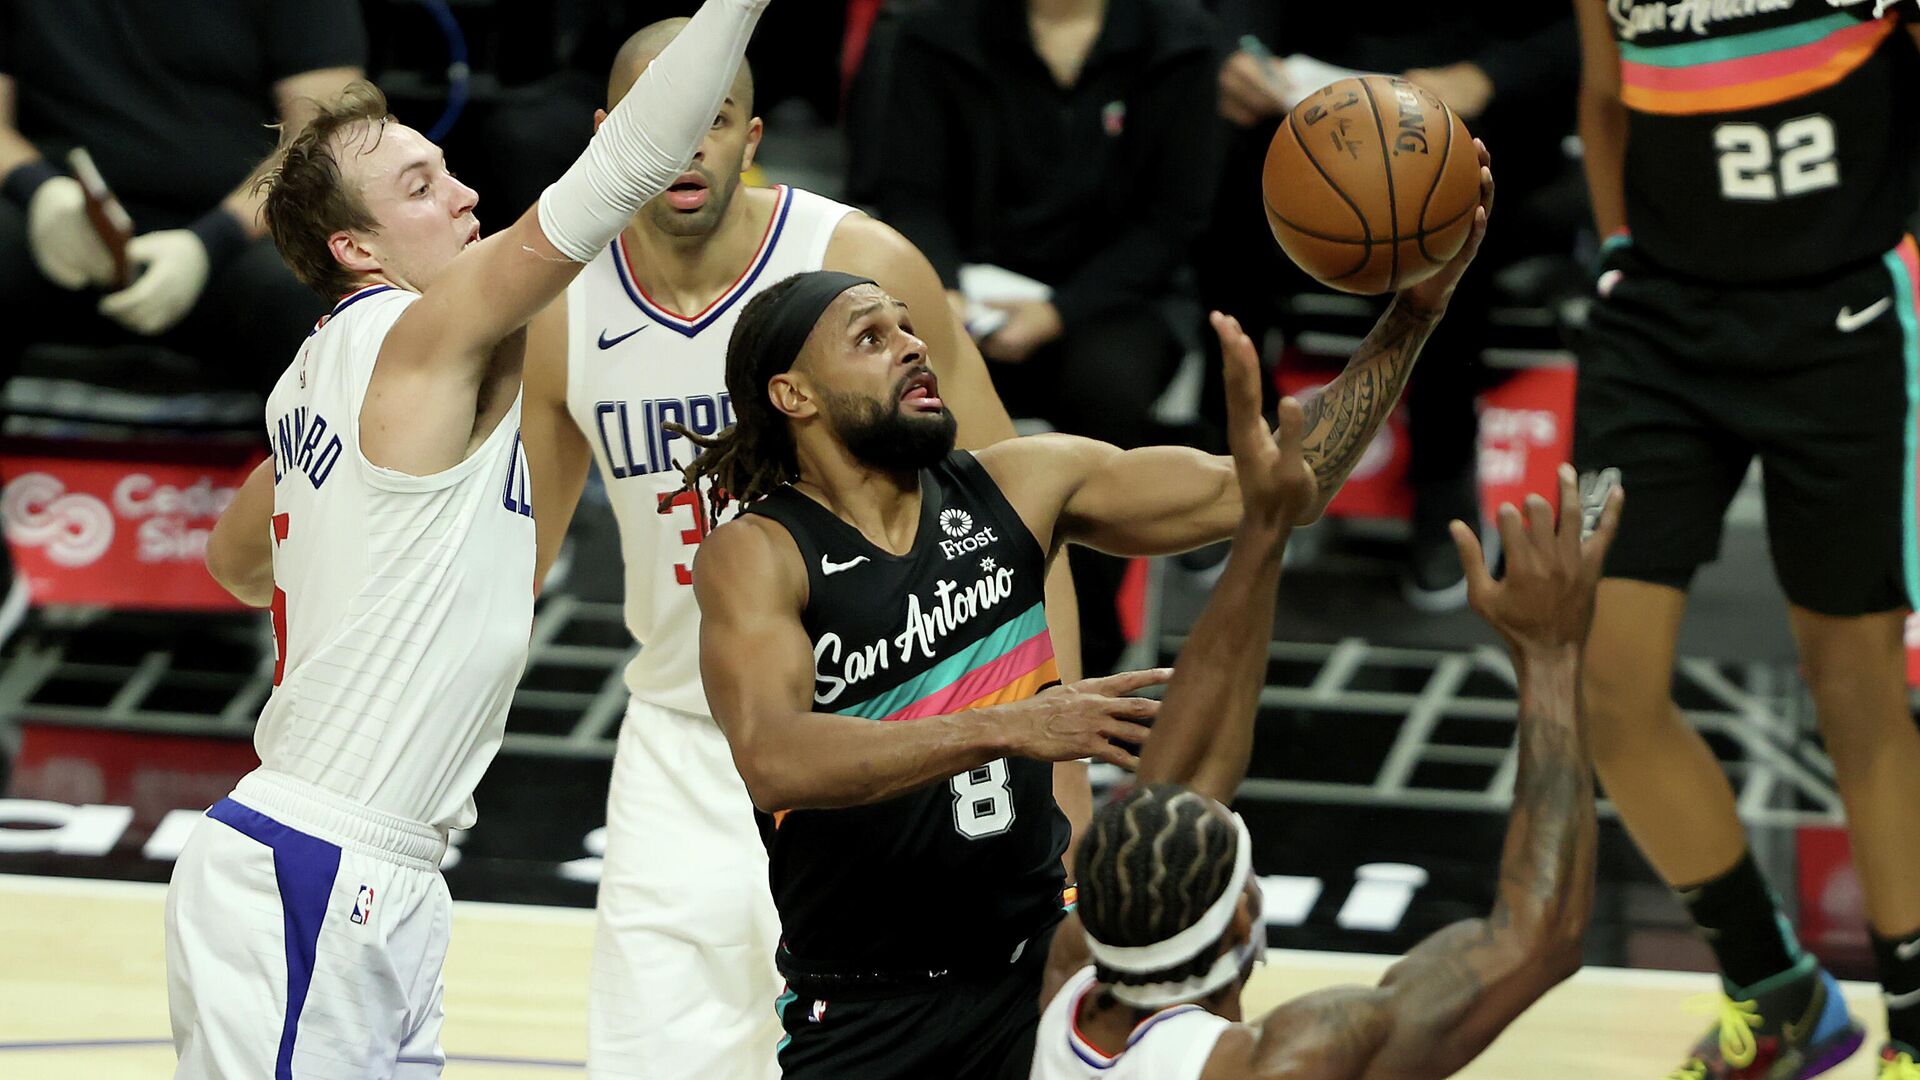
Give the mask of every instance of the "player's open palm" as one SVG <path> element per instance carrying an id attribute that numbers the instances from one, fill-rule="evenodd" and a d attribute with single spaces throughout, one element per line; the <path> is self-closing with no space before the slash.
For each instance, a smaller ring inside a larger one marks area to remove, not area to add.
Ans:
<path id="1" fill-rule="evenodd" d="M 1617 529 L 1624 492 L 1617 488 L 1609 494 L 1593 532 L 1583 540 L 1582 506 L 1575 471 L 1565 464 L 1559 469 L 1560 509 L 1557 518 L 1549 502 L 1537 494 L 1526 498 L 1524 512 L 1510 504 L 1501 505 L 1497 519 L 1506 559 L 1505 575 L 1496 581 L 1487 570 L 1477 537 L 1464 523 L 1455 520 L 1451 528 L 1467 577 L 1469 605 L 1515 647 L 1547 648 L 1583 644 L 1592 620 L 1595 594 L 1607 550 Z"/>
<path id="2" fill-rule="evenodd" d="M 1433 276 L 1402 291 L 1399 295 L 1420 310 L 1438 313 L 1444 311 L 1458 282 L 1477 254 L 1484 239 L 1493 205 L 1495 192 L 1490 155 L 1483 142 L 1476 138 L 1474 144 L 1481 165 L 1479 202 L 1468 237 L 1457 254 Z"/>
<path id="3" fill-rule="evenodd" d="M 1235 463 L 1244 513 L 1292 525 L 1310 519 L 1318 498 L 1318 481 L 1301 447 L 1306 425 L 1302 408 L 1291 396 L 1280 403 L 1277 428 L 1269 429 L 1262 414 L 1261 375 L 1257 352 L 1249 337 L 1234 318 L 1215 311 L 1210 318 L 1221 343 L 1228 416 L 1227 429 L 1229 447 Z"/>
<path id="4" fill-rule="evenodd" d="M 1089 758 L 1130 769 L 1138 767 L 1137 757 L 1113 740 L 1137 745 L 1144 744 L 1161 702 L 1130 695 L 1147 687 L 1164 684 L 1173 676 L 1170 667 L 1127 672 L 1055 686 L 1023 701 L 1004 706 L 1014 716 L 1015 754 L 1046 761 L 1066 761 Z"/>

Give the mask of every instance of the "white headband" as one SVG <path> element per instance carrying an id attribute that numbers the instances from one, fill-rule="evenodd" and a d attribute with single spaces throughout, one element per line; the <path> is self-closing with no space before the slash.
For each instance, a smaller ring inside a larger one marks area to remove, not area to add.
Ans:
<path id="1" fill-rule="evenodd" d="M 1100 965 L 1117 972 L 1140 974 L 1166 970 L 1191 960 L 1224 935 L 1252 873 L 1250 836 L 1243 820 L 1234 814 L 1238 846 L 1234 870 L 1224 891 L 1192 925 L 1161 941 L 1141 946 L 1111 946 L 1098 941 L 1090 932 L 1084 933 L 1092 956 Z M 1205 996 L 1230 983 L 1243 968 L 1257 935 L 1260 921 L 1256 911 L 1255 932 L 1244 947 L 1220 955 L 1210 970 L 1182 981 L 1139 985 L 1117 984 L 1107 987 L 1116 999 L 1139 1008 L 1155 1008 Z"/>

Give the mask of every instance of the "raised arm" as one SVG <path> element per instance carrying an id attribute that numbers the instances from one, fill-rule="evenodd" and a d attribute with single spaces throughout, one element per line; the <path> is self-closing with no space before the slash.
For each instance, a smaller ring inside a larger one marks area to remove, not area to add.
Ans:
<path id="1" fill-rule="evenodd" d="M 1627 136 L 1627 112 L 1621 97 L 1620 60 L 1605 0 L 1573 0 L 1581 48 L 1581 73 L 1578 112 L 1578 129 L 1583 149 L 1583 161 L 1597 232 L 1604 238 L 1627 229 L 1623 181 Z"/>
<path id="2" fill-rule="evenodd" d="M 1228 434 L 1244 509 L 1223 574 L 1185 643 L 1159 715 L 1136 770 L 1138 783 L 1181 783 L 1221 803 L 1229 803 L 1244 777 L 1249 758 L 1259 692 L 1265 681 L 1266 662 L 1282 556 L 1296 516 L 1316 498 L 1316 482 L 1299 445 L 1304 422 L 1298 402 L 1289 397 L 1280 402 L 1278 433 L 1270 433 L 1262 421 L 1258 363 L 1250 349 L 1228 351 L 1226 367 Z M 1061 986 L 1088 962 L 1089 950 L 1076 915 L 1054 936 L 1044 977 L 1042 1001 L 1051 1001 Z"/>
<path id="3" fill-rule="evenodd" d="M 1474 143 L 1481 162 L 1481 203 L 1467 240 L 1453 260 L 1431 279 L 1398 293 L 1341 373 L 1305 404 L 1307 430 L 1302 445 L 1319 482 L 1319 498 L 1304 521 L 1316 520 L 1340 489 L 1398 400 L 1421 349 L 1442 316 L 1457 282 L 1471 263 L 1483 241 L 1494 199 L 1494 186 L 1487 149 L 1477 138 Z"/>
<path id="4" fill-rule="evenodd" d="M 805 569 L 791 538 L 779 524 L 748 514 L 715 530 L 702 544 L 694 568 L 694 589 L 701 612 L 701 671 L 712 713 L 728 738 L 736 765 L 756 806 L 767 812 L 876 803 L 1008 755 L 1055 761 L 1092 757 L 1131 768 L 1134 758 L 1108 740 L 1142 743 L 1148 731 L 1136 721 L 1151 719 L 1159 703 L 1121 695 L 1165 679 L 1165 672 L 1138 673 L 1054 688 L 1026 701 L 927 718 L 885 722 L 813 711 L 814 655 L 801 620 L 806 588 Z"/>
<path id="5" fill-rule="evenodd" d="M 1231 460 L 1180 447 L 1158 446 L 1126 451 L 1092 440 L 1054 435 L 999 444 L 978 456 L 1037 536 L 1052 549 L 1073 541 L 1111 554 L 1130 557 L 1172 554 L 1228 537 L 1241 515 L 1240 495 Z M 1339 376 L 1305 404 L 1302 452 L 1317 479 L 1315 502 L 1300 510 L 1296 525 L 1316 521 L 1347 478 L 1398 399 L 1422 347 L 1443 314 L 1457 282 L 1474 259 L 1485 235 L 1495 189 L 1486 148 L 1475 140 L 1481 163 L 1481 204 L 1463 249 L 1435 276 L 1398 294 Z M 1233 354 L 1257 355 L 1252 342 L 1234 319 L 1215 312 L 1211 320 L 1228 366 L 1238 363 Z"/>
<path id="6" fill-rule="evenodd" d="M 1580 944 L 1592 902 L 1596 839 L 1591 761 L 1578 708 L 1579 656 L 1588 628 L 1602 562 L 1618 521 L 1621 497 L 1613 495 L 1591 540 L 1581 541 L 1581 509 L 1573 470 L 1562 467 L 1559 523 L 1547 501 L 1529 497 L 1525 518 L 1509 504 L 1500 510 L 1499 525 L 1507 554 L 1507 576 L 1497 583 L 1488 575 L 1478 543 L 1462 523 L 1454 523 L 1473 608 L 1506 638 L 1519 678 L 1519 771 L 1510 823 L 1501 858 L 1497 901 L 1489 917 L 1454 923 L 1423 942 L 1389 970 L 1378 988 L 1317 995 L 1280 1007 L 1261 1021 L 1257 1038 L 1224 1041 L 1205 1077 L 1369 1078 L 1444 1077 L 1466 1065 L 1537 998 L 1580 967 Z"/>
<path id="7" fill-rule="evenodd" d="M 382 365 L 419 366 L 469 374 L 477 381 L 495 345 L 528 321 L 559 294 L 585 264 L 617 236 L 640 206 L 669 186 L 692 157 L 723 100 L 766 0 L 706 0 L 686 27 L 641 74 L 633 90 L 611 112 L 580 159 L 544 192 L 538 204 L 506 229 L 462 253 L 395 325 L 382 351 Z"/>
<path id="8" fill-rule="evenodd" d="M 1223 573 L 1186 641 L 1137 773 L 1139 783 L 1180 783 L 1223 804 L 1231 802 L 1244 776 L 1250 756 L 1259 692 L 1263 687 L 1282 556 L 1296 516 L 1317 499 L 1317 483 L 1300 447 L 1304 420 L 1299 404 L 1290 397 L 1280 402 L 1278 432 L 1270 434 L 1262 421 L 1259 367 L 1250 352 L 1234 351 L 1227 358 L 1228 435 L 1244 508 Z"/>

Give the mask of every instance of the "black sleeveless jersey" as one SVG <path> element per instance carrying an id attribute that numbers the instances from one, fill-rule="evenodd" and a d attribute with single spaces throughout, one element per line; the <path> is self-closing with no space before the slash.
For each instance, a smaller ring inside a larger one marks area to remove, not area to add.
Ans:
<path id="1" fill-rule="evenodd" d="M 1920 199 L 1920 57 L 1903 21 L 1908 4 L 1875 18 L 1876 0 L 1607 0 L 1621 59 L 1622 97 L 1630 116 L 1624 179 L 1628 221 L 1635 247 L 1660 267 L 1716 283 L 1757 284 L 1820 276 L 1882 255 L 1896 245 Z"/>
<path id="2" fill-rule="evenodd" d="M 923 977 L 931 973 L 1004 965 L 1014 947 L 1058 917 L 1068 825 L 1053 798 L 1051 764 L 1007 757 L 881 803 L 845 809 L 800 809 L 760 818 L 769 849 L 772 890 L 782 921 L 781 969 L 788 975 Z M 815 655 L 814 709 L 890 723 L 1027 698 L 1059 680 L 1044 610 L 1045 554 L 973 454 L 961 450 L 921 474 L 922 510 L 912 551 L 899 557 L 879 549 L 825 507 L 788 486 L 749 507 L 787 528 L 806 563 L 810 590 L 802 619 Z"/>

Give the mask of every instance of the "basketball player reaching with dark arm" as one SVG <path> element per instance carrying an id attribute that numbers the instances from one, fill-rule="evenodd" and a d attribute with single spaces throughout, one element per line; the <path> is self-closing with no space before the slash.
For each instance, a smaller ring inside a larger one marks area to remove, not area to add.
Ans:
<path id="1" fill-rule="evenodd" d="M 1139 742 L 1153 703 L 1123 696 L 1161 679 L 1161 673 L 1132 673 L 1056 687 L 1032 698 L 982 710 L 879 725 L 808 709 L 816 671 L 800 616 L 806 604 L 808 567 L 779 525 L 749 516 L 717 529 L 702 546 L 694 577 L 702 614 L 702 669 L 715 717 L 724 727 L 755 803 L 767 811 L 876 802 L 1006 755 L 1062 760 L 1086 756 L 1130 768 L 1134 757 L 1108 740 Z M 1081 437 L 1045 435 L 1007 440 L 978 451 L 977 460 L 1050 558 L 1071 541 L 1124 557 L 1181 552 L 1229 536 L 1241 512 L 1233 461 L 1178 446 L 1125 450 Z M 924 411 L 899 393 L 937 393 L 909 309 L 872 285 L 854 285 L 822 314 L 792 372 L 774 372 L 768 391 L 786 418 L 808 424 L 794 440 L 819 446 L 820 469 L 847 472 L 820 487 L 866 486 L 865 467 L 832 430 L 832 412 L 855 407 L 844 391 L 823 384 L 837 375 L 829 365 L 868 365 L 886 399 L 909 416 Z M 1302 450 L 1318 481 L 1315 499 L 1298 510 L 1296 524 L 1316 521 L 1392 407 L 1423 344 L 1484 236 L 1494 191 L 1486 150 L 1476 143 L 1482 162 L 1482 204 L 1462 252 L 1440 274 L 1397 296 L 1340 376 L 1304 409 Z M 1233 319 L 1216 314 L 1212 321 L 1230 363 L 1254 356 L 1254 345 Z M 752 499 L 791 474 L 769 461 L 760 475 L 736 475 L 733 487 Z M 734 438 L 778 440 L 750 431 L 745 380 L 734 398 L 742 419 Z M 804 489 L 821 482 L 807 481 L 804 450 L 797 470 Z M 857 402 L 881 417 L 886 404 Z M 909 512 L 903 541 L 914 540 Z"/>
<path id="2" fill-rule="evenodd" d="M 1591 537 L 1583 541 L 1581 505 L 1572 469 L 1561 468 L 1559 520 L 1542 497 L 1529 497 L 1524 512 L 1503 506 L 1498 521 L 1509 563 L 1504 579 L 1492 580 L 1472 532 L 1453 524 L 1475 610 L 1505 637 L 1520 681 L 1519 774 L 1493 913 L 1445 928 L 1414 949 L 1375 986 L 1336 988 L 1302 996 L 1253 1021 L 1242 1021 L 1239 997 L 1265 938 L 1244 825 L 1224 808 L 1244 778 L 1290 506 L 1312 491 L 1283 407 L 1278 444 L 1242 424 L 1232 434 L 1246 507 L 1222 581 L 1190 636 L 1138 770 L 1141 786 L 1097 813 L 1081 850 L 1079 907 L 1054 935 L 1032 1080 L 1090 1077 L 1218 1080 L 1443 1077 L 1469 1063 L 1518 1015 L 1577 967 L 1592 894 L 1596 836 L 1590 761 L 1577 705 L 1578 668 L 1604 552 L 1618 523 L 1622 496 L 1611 496 Z M 1258 395 L 1254 375 L 1236 371 L 1230 394 Z"/>

